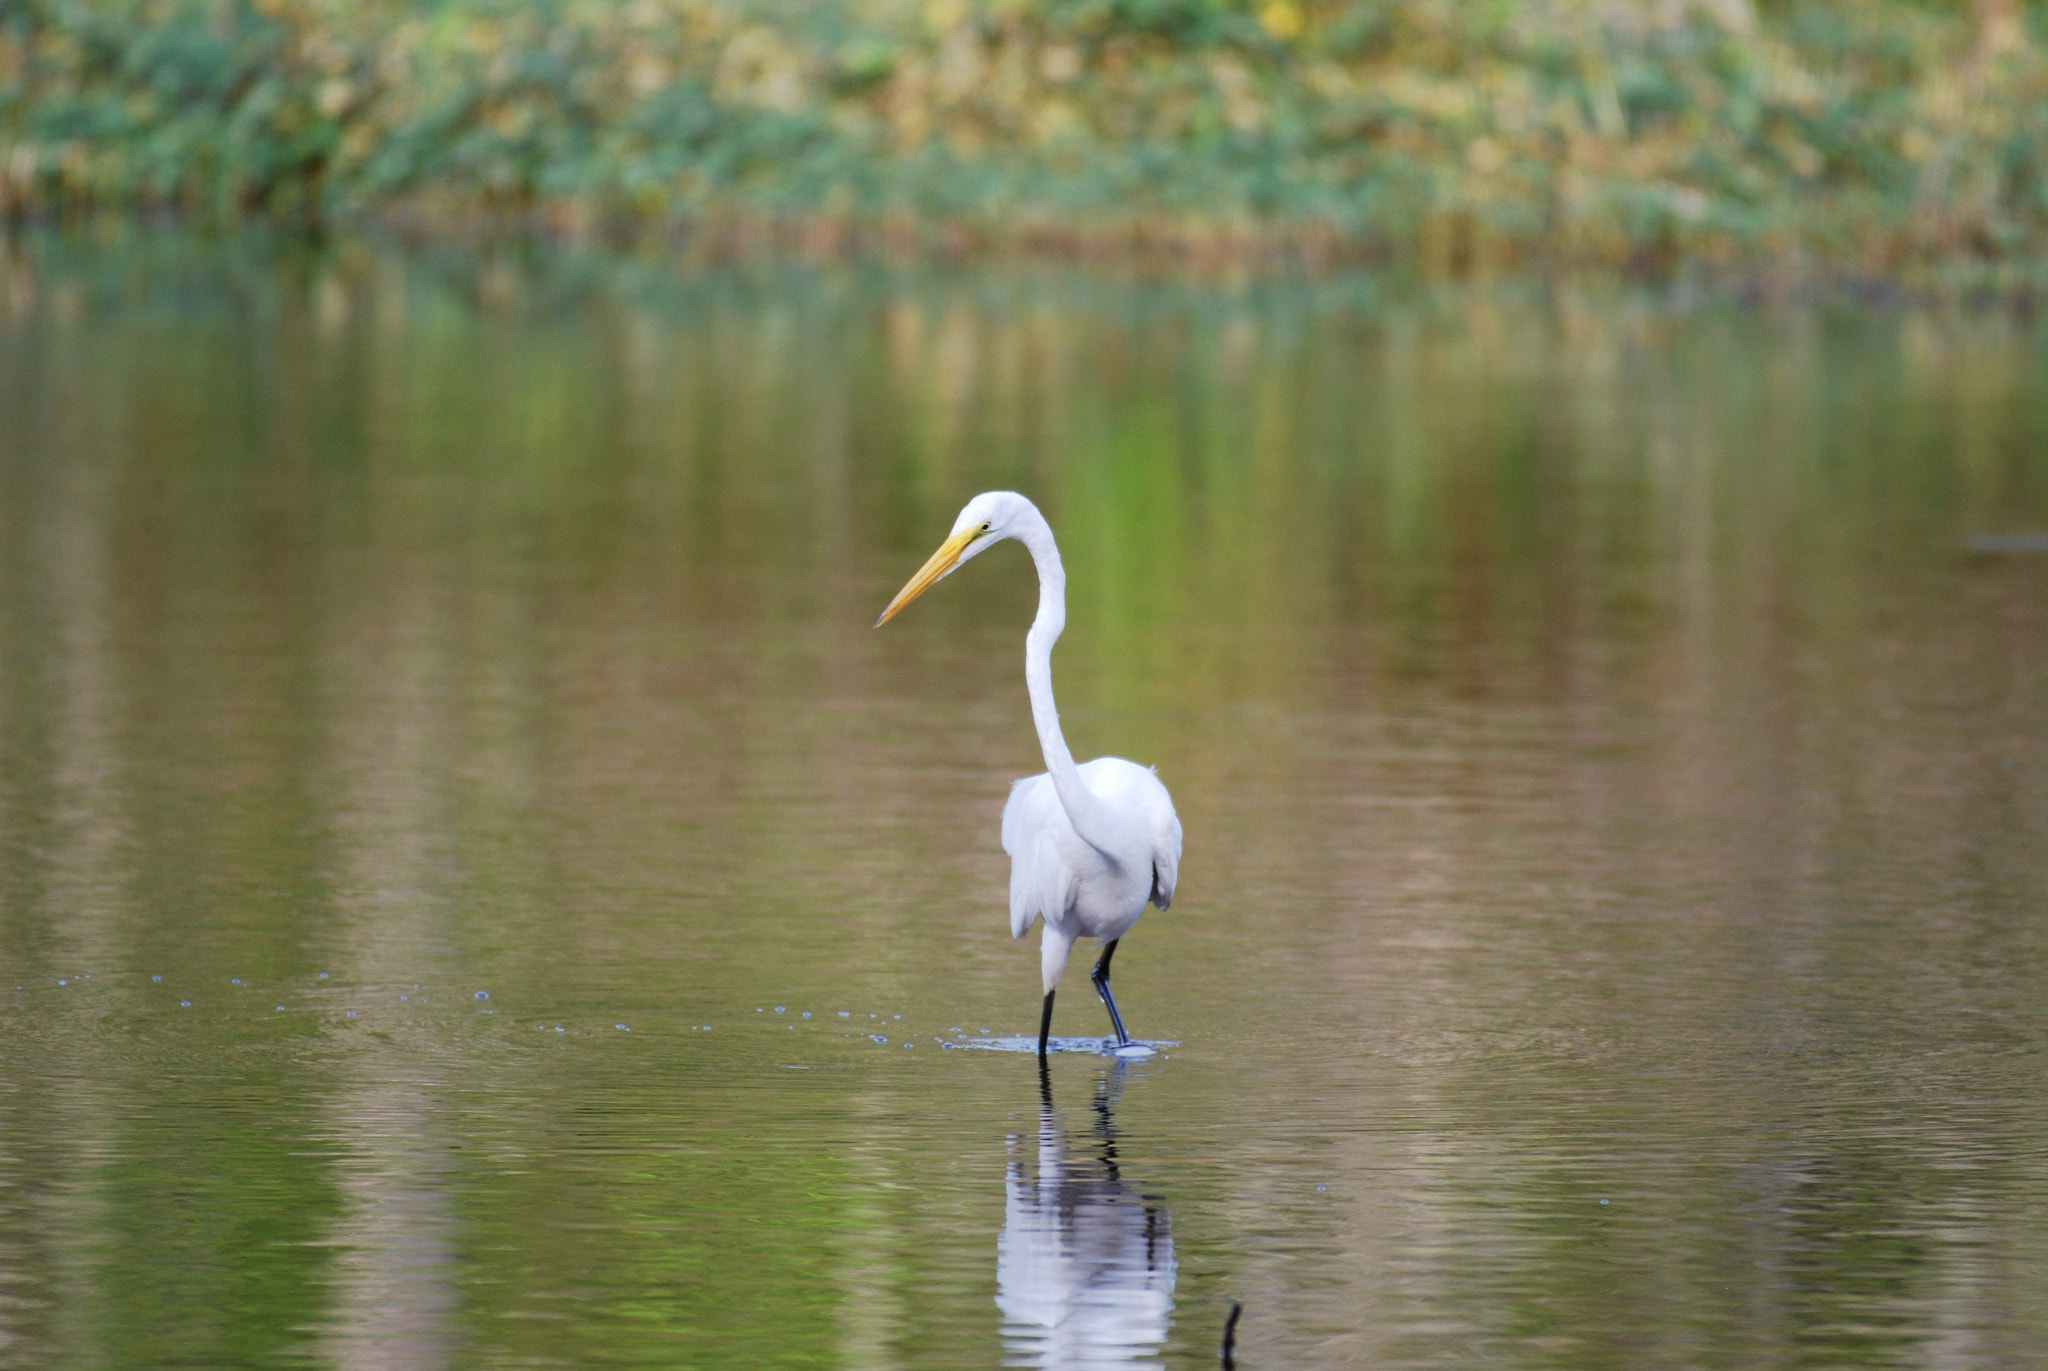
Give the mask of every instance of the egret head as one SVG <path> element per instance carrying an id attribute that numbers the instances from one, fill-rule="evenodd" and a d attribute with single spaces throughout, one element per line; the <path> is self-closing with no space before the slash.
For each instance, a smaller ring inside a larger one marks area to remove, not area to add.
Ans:
<path id="1" fill-rule="evenodd" d="M 994 544 L 1017 535 L 1027 511 L 1035 513 L 1035 508 L 1025 497 L 1011 492 L 987 492 L 971 499 L 956 520 L 950 535 L 898 593 L 875 623 L 879 628 L 941 579 Z"/>

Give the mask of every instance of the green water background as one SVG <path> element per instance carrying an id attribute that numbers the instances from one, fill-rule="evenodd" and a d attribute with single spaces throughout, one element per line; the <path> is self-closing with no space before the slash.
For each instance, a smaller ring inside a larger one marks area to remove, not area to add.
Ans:
<path id="1" fill-rule="evenodd" d="M 694 275 L 591 261 L 48 243 L 15 259 L 0 342 L 0 1366 L 970 1366 L 1003 1360 L 995 1265 L 1008 1165 L 1041 1125 L 1030 1061 L 939 1044 L 1036 1025 L 1036 948 L 1009 941 L 996 819 L 1010 779 L 1039 769 L 1019 668 L 1035 591 L 1023 555 L 998 548 L 878 634 L 873 617 L 978 489 L 1026 490 L 1058 530 L 1072 591 L 1055 677 L 1074 748 L 1156 763 L 1188 832 L 1180 898 L 1126 940 L 1116 973 L 1132 1031 L 1180 1045 L 1124 1072 L 1081 1057 L 1054 1061 L 1056 1122 L 1083 1152 L 1111 1099 L 1121 1182 L 1170 1219 L 1178 1272 L 1165 1366 L 1211 1366 L 1227 1301 L 1245 1301 L 1244 1366 L 2029 1366 L 2048 1342 L 2047 558 L 1969 542 L 2048 528 L 2048 334 L 2023 316 L 1716 304 L 1532 283 L 1429 293 L 1366 277 L 1203 287 L 1074 272 L 765 268 Z M 1107 1030 L 1077 979 L 1056 1030 Z"/>

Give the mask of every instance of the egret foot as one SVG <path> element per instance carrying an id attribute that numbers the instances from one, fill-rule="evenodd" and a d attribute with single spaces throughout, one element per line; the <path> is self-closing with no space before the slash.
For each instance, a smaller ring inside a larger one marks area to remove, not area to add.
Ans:
<path id="1" fill-rule="evenodd" d="M 1106 1007 L 1115 1030 L 1119 1046 L 1129 1046 L 1131 1041 L 1122 1021 L 1110 988 L 1110 963 L 1119 941 L 1113 938 L 1106 946 L 1091 975 L 1091 981 Z"/>

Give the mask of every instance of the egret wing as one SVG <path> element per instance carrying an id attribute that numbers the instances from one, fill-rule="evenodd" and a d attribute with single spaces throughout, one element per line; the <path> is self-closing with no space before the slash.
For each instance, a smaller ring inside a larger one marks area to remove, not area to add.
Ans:
<path id="1" fill-rule="evenodd" d="M 1004 811 L 1001 843 L 1012 861 L 1011 906 L 1013 938 L 1022 938 L 1038 918 L 1056 916 L 1069 903 L 1074 877 L 1058 853 L 1057 833 L 1067 822 L 1049 775 L 1042 774 L 1016 781 Z"/>
<path id="2" fill-rule="evenodd" d="M 1183 844 L 1182 827 L 1162 785 L 1160 789 L 1163 812 L 1154 816 L 1153 886 L 1149 900 L 1162 911 L 1169 909 L 1174 896 Z"/>
<path id="3" fill-rule="evenodd" d="M 1182 849 L 1182 831 L 1169 793 L 1154 769 L 1117 757 L 1095 759 L 1080 768 L 1081 776 L 1105 807 L 1116 815 L 1126 841 L 1117 851 L 1103 853 L 1120 867 L 1150 872 L 1147 900 L 1162 909 L 1169 908 L 1175 892 Z M 1052 804 L 1057 805 L 1057 795 L 1048 780 L 1046 787 Z"/>

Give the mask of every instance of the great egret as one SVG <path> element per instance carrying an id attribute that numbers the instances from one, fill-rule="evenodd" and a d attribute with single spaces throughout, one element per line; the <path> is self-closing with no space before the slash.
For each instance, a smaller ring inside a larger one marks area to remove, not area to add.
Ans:
<path id="1" fill-rule="evenodd" d="M 1002 844 L 1012 861 L 1010 906 L 1013 938 L 1023 938 L 1035 921 L 1043 920 L 1041 955 L 1044 995 L 1038 1053 L 1045 1057 L 1056 989 L 1077 939 L 1098 939 L 1104 946 L 1091 978 L 1108 1012 L 1120 1046 L 1131 1043 L 1110 990 L 1110 964 L 1119 940 L 1134 926 L 1148 902 L 1170 908 L 1182 849 L 1182 831 L 1169 794 L 1152 769 L 1110 756 L 1077 767 L 1061 732 L 1051 684 L 1051 652 L 1065 624 L 1065 575 L 1049 523 L 1031 501 L 1011 491 L 978 494 L 963 508 L 948 538 L 899 592 L 875 623 L 878 628 L 959 566 L 1004 539 L 1017 539 L 1032 555 L 1040 583 L 1039 607 L 1027 637 L 1025 671 L 1028 692 L 1047 772 L 1015 782 L 1002 819 Z"/>

